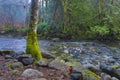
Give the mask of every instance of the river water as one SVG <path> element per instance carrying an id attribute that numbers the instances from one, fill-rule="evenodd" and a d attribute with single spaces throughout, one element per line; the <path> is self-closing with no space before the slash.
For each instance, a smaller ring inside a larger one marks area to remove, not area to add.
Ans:
<path id="1" fill-rule="evenodd" d="M 87 64 L 90 63 L 96 65 L 100 63 L 98 62 L 103 62 L 108 65 L 120 65 L 120 42 L 114 43 L 110 43 L 104 44 L 106 43 L 101 43 L 89 41 L 72 42 L 55 42 L 43 40 L 39 40 L 39 44 L 40 46 L 41 52 L 45 52 L 55 55 L 56 57 L 60 57 L 64 59 L 65 60 L 70 60 L 79 61 L 83 64 Z M 18 53 L 23 52 L 21 51 L 25 51 L 25 48 L 26 42 L 25 38 L 13 38 L 2 36 L 0 36 L 0 50 L 12 50 Z M 67 55 L 64 55 L 65 54 Z"/>

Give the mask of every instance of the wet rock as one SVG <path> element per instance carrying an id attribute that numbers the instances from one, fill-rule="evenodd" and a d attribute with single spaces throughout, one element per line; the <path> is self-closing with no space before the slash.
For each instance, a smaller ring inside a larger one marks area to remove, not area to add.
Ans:
<path id="1" fill-rule="evenodd" d="M 81 73 L 83 74 L 83 78 L 86 80 L 101 80 L 100 76 L 96 75 L 95 73 L 90 71 L 91 70 L 85 70 Z"/>
<path id="2" fill-rule="evenodd" d="M 33 64 L 34 60 L 34 58 L 22 58 L 21 60 L 19 59 L 17 60 L 23 63 L 24 66 L 25 64 L 25 66 Z"/>
<path id="3" fill-rule="evenodd" d="M 67 49 L 63 51 L 63 52 L 68 54 L 69 52 L 69 50 Z"/>
<path id="4" fill-rule="evenodd" d="M 30 57 L 32 56 L 28 55 L 22 55 L 18 57 L 18 61 L 22 62 L 24 66 L 25 64 L 25 66 L 33 64 L 34 60 L 35 59 Z"/>
<path id="5" fill-rule="evenodd" d="M 120 80 L 115 77 L 112 77 L 112 80 Z"/>
<path id="6" fill-rule="evenodd" d="M 12 59 L 14 58 L 10 55 L 5 55 L 5 59 Z"/>
<path id="7" fill-rule="evenodd" d="M 49 53 L 42 52 L 42 57 L 48 59 L 55 59 L 55 56 Z"/>
<path id="8" fill-rule="evenodd" d="M 81 63 L 79 62 L 66 62 L 66 63 L 67 66 L 71 66 L 72 68 L 72 72 L 82 72 L 84 69 Z"/>
<path id="9" fill-rule="evenodd" d="M 39 61 L 37 65 L 40 66 L 48 66 L 49 61 L 48 60 L 48 59 L 43 58 L 43 59 Z"/>
<path id="10" fill-rule="evenodd" d="M 99 66 L 98 68 L 97 66 L 99 65 L 95 66 L 92 64 L 87 64 L 83 66 L 86 68 L 84 69 L 88 69 L 93 72 L 97 74 L 101 73 L 100 72 Z"/>
<path id="11" fill-rule="evenodd" d="M 14 54 L 11 54 L 11 56 L 17 59 L 18 58 L 23 54 L 16 53 L 12 53 Z"/>
<path id="12" fill-rule="evenodd" d="M 101 76 L 102 80 L 112 80 L 111 76 L 105 73 L 101 73 Z"/>
<path id="13" fill-rule="evenodd" d="M 111 58 L 109 58 L 108 61 L 110 63 L 115 63 L 115 59 Z"/>
<path id="14" fill-rule="evenodd" d="M 8 66 L 4 65 L 0 65 L 0 70 L 3 70 L 8 68 Z"/>
<path id="15" fill-rule="evenodd" d="M 109 75 L 105 75 L 103 78 L 103 80 L 112 80 L 111 76 Z"/>
<path id="16" fill-rule="evenodd" d="M 82 74 L 80 73 L 71 73 L 69 80 L 83 80 Z"/>
<path id="17" fill-rule="evenodd" d="M 26 69 L 21 75 L 22 77 L 26 77 L 37 76 L 43 76 L 43 73 L 37 70 L 31 69 Z"/>
<path id="18" fill-rule="evenodd" d="M 53 68 L 61 70 L 65 68 L 66 67 L 65 63 L 55 60 L 52 61 L 47 65 L 51 68 Z"/>
<path id="19" fill-rule="evenodd" d="M 51 40 L 55 42 L 60 41 L 60 38 L 52 38 Z"/>
<path id="20" fill-rule="evenodd" d="M 118 68 L 117 70 L 113 68 L 110 66 L 104 65 L 106 64 L 101 64 L 100 67 L 102 71 L 108 74 L 113 77 L 113 76 L 119 79 L 120 79 L 120 73 Z"/>

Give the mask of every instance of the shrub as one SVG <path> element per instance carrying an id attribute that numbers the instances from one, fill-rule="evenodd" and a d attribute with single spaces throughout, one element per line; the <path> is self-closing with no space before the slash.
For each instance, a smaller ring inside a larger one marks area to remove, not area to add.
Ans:
<path id="1" fill-rule="evenodd" d="M 5 26 L 3 29 L 3 31 L 8 32 L 12 30 L 13 30 L 13 28 L 9 26 Z"/>
<path id="2" fill-rule="evenodd" d="M 109 34 L 109 30 L 108 26 L 103 25 L 105 26 L 96 25 L 98 26 L 90 27 L 90 30 L 97 35 L 98 34 L 100 36 L 104 36 L 108 34 Z"/>
<path id="3" fill-rule="evenodd" d="M 50 28 L 47 24 L 43 22 L 44 23 L 40 23 L 38 24 L 37 33 L 41 36 L 47 36 L 45 35 L 49 34 L 50 30 Z"/>

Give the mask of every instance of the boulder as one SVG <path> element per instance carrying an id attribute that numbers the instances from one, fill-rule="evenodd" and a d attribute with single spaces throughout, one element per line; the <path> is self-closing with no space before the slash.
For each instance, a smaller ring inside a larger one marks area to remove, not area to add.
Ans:
<path id="1" fill-rule="evenodd" d="M 30 57 L 32 56 L 28 55 L 22 55 L 18 57 L 18 61 L 22 62 L 24 66 L 25 64 L 25 66 L 33 64 L 34 60 L 35 59 Z"/>
<path id="2" fill-rule="evenodd" d="M 39 76 L 43 76 L 43 73 L 37 70 L 31 69 L 26 69 L 21 75 L 22 77 L 26 77 Z"/>
<path id="3" fill-rule="evenodd" d="M 52 61 L 47 65 L 51 68 L 53 68 L 61 70 L 65 68 L 66 67 L 65 63 L 55 60 Z"/>

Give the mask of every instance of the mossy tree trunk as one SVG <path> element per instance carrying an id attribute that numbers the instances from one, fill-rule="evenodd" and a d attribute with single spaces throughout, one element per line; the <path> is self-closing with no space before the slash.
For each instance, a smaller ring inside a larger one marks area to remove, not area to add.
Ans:
<path id="1" fill-rule="evenodd" d="M 68 26 L 69 22 L 68 11 L 68 8 L 69 0 L 61 0 L 63 9 L 64 14 L 63 19 L 64 21 L 63 25 L 64 23 L 64 27 L 63 31 L 66 32 L 67 32 L 69 28 L 68 29 L 69 25 Z"/>
<path id="2" fill-rule="evenodd" d="M 39 0 L 32 0 L 31 3 L 31 14 L 30 18 L 29 27 L 26 40 L 26 52 L 27 54 L 31 54 L 32 56 L 33 57 L 38 61 L 42 59 L 42 55 L 41 55 L 38 43 L 37 36 L 37 32 L 36 34 L 37 28 L 38 19 L 39 7 Z"/>

